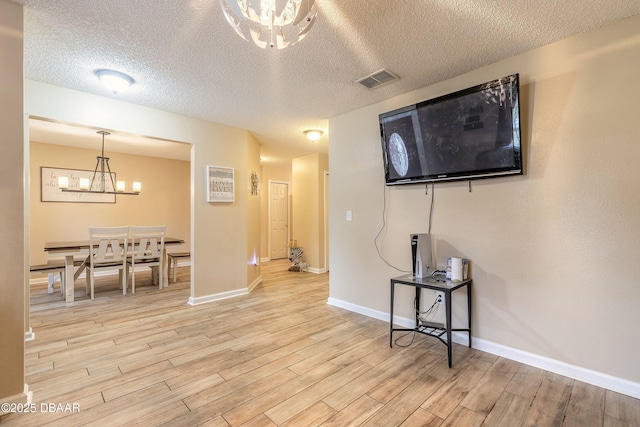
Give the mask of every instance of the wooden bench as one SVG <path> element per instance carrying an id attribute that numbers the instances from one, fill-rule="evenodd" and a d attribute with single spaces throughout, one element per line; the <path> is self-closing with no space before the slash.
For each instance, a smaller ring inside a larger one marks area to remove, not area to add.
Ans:
<path id="1" fill-rule="evenodd" d="M 171 276 L 171 268 L 173 270 L 172 280 L 174 284 L 177 280 L 176 272 L 178 259 L 183 258 L 190 258 L 190 252 L 179 252 L 175 253 L 168 253 L 167 256 L 168 258 L 169 276 Z"/>
<path id="2" fill-rule="evenodd" d="M 49 260 L 46 264 L 30 265 L 30 273 L 36 274 L 37 273 L 48 273 L 48 293 L 53 293 L 54 291 L 53 286 L 56 280 L 54 275 L 58 274 L 59 276 L 61 293 L 64 293 L 64 285 L 65 287 L 64 279 L 65 267 L 64 260 L 60 259 L 61 260 Z M 74 260 L 74 267 L 83 267 L 85 264 L 85 260 Z M 74 278 L 77 278 L 82 269 L 81 268 Z"/>

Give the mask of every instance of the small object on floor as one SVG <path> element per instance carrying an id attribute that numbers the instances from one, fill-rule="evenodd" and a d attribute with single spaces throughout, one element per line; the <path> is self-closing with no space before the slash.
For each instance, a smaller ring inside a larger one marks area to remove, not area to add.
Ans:
<path id="1" fill-rule="evenodd" d="M 288 271 L 303 272 L 307 272 L 308 270 L 308 263 L 301 261 L 296 265 L 291 265 L 288 270 Z"/>
<path id="2" fill-rule="evenodd" d="M 288 270 L 291 271 L 302 271 L 300 266 L 302 261 L 303 251 L 301 247 L 293 246 L 295 247 L 289 247 L 289 260 L 292 261 L 292 264 Z"/>

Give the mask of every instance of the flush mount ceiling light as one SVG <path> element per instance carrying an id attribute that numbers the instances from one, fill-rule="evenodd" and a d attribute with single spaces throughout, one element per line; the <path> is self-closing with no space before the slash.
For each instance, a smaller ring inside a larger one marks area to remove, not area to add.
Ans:
<path id="1" fill-rule="evenodd" d="M 312 130 L 308 130 L 304 131 L 305 136 L 310 140 L 313 142 L 317 141 L 323 134 L 322 130 L 310 129 Z"/>
<path id="2" fill-rule="evenodd" d="M 95 71 L 96 76 L 98 77 L 105 87 L 106 87 L 114 93 L 122 92 L 129 88 L 134 82 L 133 78 L 123 73 L 117 71 L 105 69 L 100 69 Z"/>
<path id="3" fill-rule="evenodd" d="M 298 42 L 306 36 L 314 24 L 317 13 L 314 0 L 219 0 L 225 17 L 236 33 L 246 40 L 250 39 L 260 48 L 275 47 L 282 49 Z"/>

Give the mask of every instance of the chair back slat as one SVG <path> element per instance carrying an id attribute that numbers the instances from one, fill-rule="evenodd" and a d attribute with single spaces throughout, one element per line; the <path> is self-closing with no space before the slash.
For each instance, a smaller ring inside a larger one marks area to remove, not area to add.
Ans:
<path id="1" fill-rule="evenodd" d="M 128 241 L 129 227 L 89 227 L 90 247 L 90 265 L 92 266 L 107 263 L 114 263 L 125 262 L 126 258 L 126 250 L 128 247 Z"/>
<path id="2" fill-rule="evenodd" d="M 123 294 L 126 295 L 127 283 L 127 275 L 126 275 L 129 228 L 127 225 L 122 227 L 89 227 L 89 255 L 87 263 L 87 292 L 93 301 L 94 297 L 94 274 L 96 270 L 107 270 L 116 269 L 120 271 L 120 277 Z"/>
<path id="3" fill-rule="evenodd" d="M 131 250 L 133 262 L 154 259 L 159 259 L 162 255 L 164 248 L 164 243 L 166 228 L 166 226 L 132 226 L 132 231 Z"/>
<path id="4" fill-rule="evenodd" d="M 136 265 L 145 265 L 151 267 L 157 274 L 158 286 L 162 290 L 163 276 L 163 265 L 164 245 L 166 226 L 131 226 L 131 246 L 130 251 L 131 255 L 128 261 L 132 269 L 132 292 L 135 293 L 135 281 Z"/>

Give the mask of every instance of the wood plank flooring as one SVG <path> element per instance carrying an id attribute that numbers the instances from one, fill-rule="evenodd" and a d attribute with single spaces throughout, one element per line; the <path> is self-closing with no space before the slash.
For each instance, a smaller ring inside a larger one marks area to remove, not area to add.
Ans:
<path id="1" fill-rule="evenodd" d="M 58 291 L 49 296 L 45 284 L 31 286 L 31 324 L 37 339 L 26 344 L 26 380 L 34 394 L 35 413 L 6 415 L 0 418 L 0 423 L 9 426 L 200 426 L 530 426 L 640 426 L 640 401 L 629 397 L 459 345 L 454 345 L 454 367 L 447 368 L 446 347 L 433 338 L 418 336 L 410 346 L 389 348 L 387 323 L 326 305 L 329 276 L 287 271 L 288 261 L 274 261 L 262 264 L 263 282 L 251 294 L 194 307 L 189 306 L 189 267 L 179 267 L 179 282 L 161 290 L 151 285 L 148 275 L 138 272 L 136 295 L 121 296 L 115 276 L 97 279 L 95 301 L 87 299 L 82 280 L 76 283 L 76 302 L 66 304 Z M 80 411 L 62 412 L 50 404 L 75 405 Z"/>

